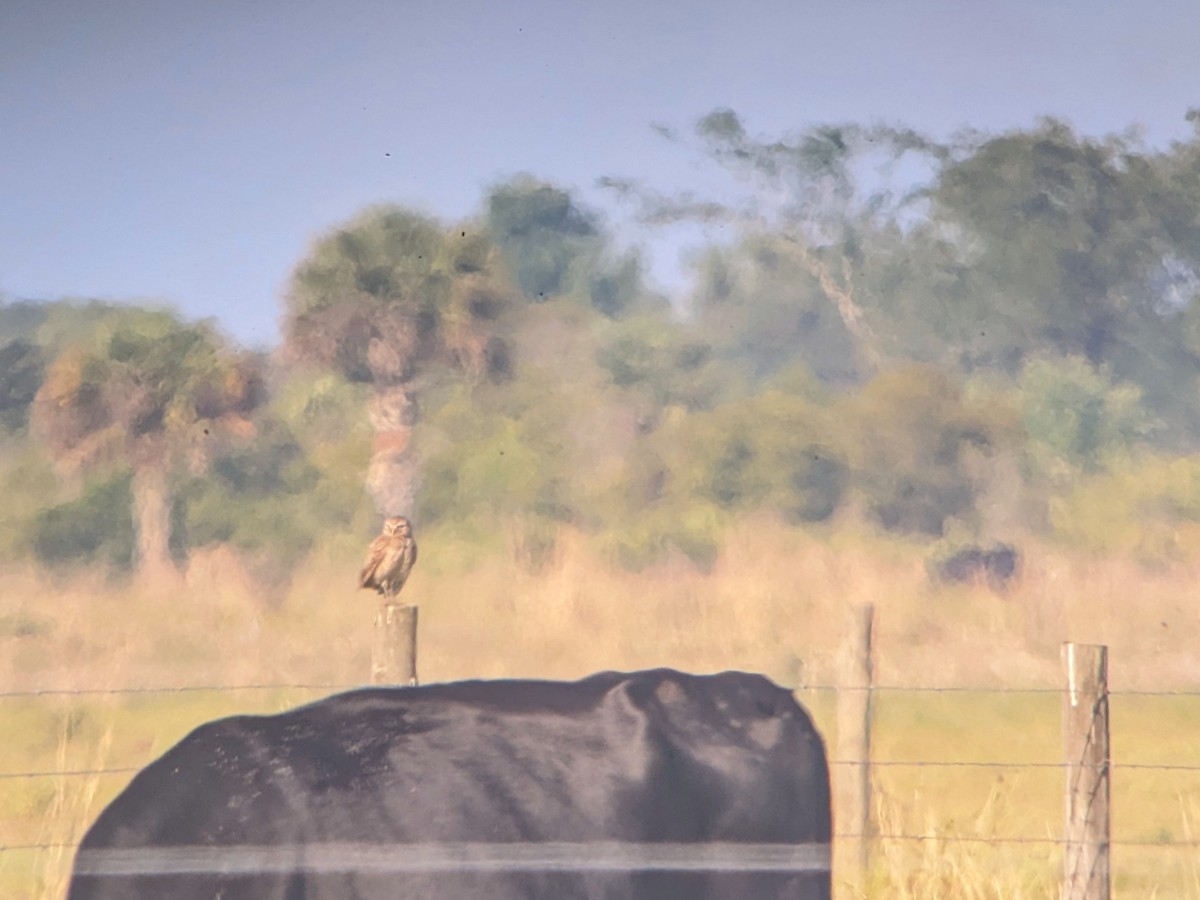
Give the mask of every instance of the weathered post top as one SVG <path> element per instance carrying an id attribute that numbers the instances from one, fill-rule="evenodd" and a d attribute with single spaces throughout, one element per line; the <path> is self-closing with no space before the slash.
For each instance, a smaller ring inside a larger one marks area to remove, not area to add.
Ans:
<path id="1" fill-rule="evenodd" d="M 414 686 L 418 684 L 416 664 L 418 608 L 414 605 L 405 605 L 384 601 L 380 605 L 375 622 L 371 677 L 372 684 Z"/>

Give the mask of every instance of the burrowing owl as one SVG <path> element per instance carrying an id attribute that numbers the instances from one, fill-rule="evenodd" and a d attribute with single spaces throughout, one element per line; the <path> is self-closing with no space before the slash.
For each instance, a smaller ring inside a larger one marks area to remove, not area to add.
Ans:
<path id="1" fill-rule="evenodd" d="M 397 516 L 385 520 L 381 535 L 372 541 L 360 577 L 360 588 L 374 588 L 389 601 L 402 589 L 417 558 L 417 545 L 413 537 L 411 524 L 406 518 Z"/>

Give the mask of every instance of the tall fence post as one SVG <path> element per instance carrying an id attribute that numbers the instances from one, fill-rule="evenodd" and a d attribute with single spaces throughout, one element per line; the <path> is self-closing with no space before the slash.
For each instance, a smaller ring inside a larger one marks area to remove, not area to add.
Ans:
<path id="1" fill-rule="evenodd" d="M 1063 900 L 1110 900 L 1110 761 L 1107 668 L 1107 646 L 1066 643 L 1062 647 L 1062 659 L 1067 685 L 1063 706 L 1063 723 L 1066 765 Z"/>
<path id="2" fill-rule="evenodd" d="M 418 611 L 416 606 L 385 603 L 381 604 L 375 620 L 371 675 L 372 684 L 379 684 L 416 686 L 418 682 L 416 664 Z"/>
<path id="3" fill-rule="evenodd" d="M 875 610 L 873 603 L 853 607 L 850 617 L 850 631 L 845 644 L 837 703 L 837 765 L 835 771 L 836 797 L 836 830 L 842 836 L 837 843 L 837 852 L 841 859 L 840 880 L 847 881 L 854 896 L 862 895 L 870 862 L 871 748 L 872 691 L 874 680 L 873 637 Z"/>

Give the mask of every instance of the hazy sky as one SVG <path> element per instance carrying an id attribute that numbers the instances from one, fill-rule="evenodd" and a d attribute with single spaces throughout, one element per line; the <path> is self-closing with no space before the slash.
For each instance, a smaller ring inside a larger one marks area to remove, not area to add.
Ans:
<path id="1" fill-rule="evenodd" d="M 10 299 L 72 296 L 166 300 L 192 316 L 217 316 L 228 330 L 252 344 L 275 341 L 282 285 L 312 239 L 368 203 L 397 200 L 450 219 L 472 213 L 488 184 L 522 170 L 579 190 L 582 199 L 600 201 L 592 182 L 604 174 L 642 177 L 665 187 L 684 187 L 709 172 L 691 153 L 655 134 L 652 122 L 684 127 L 718 105 L 735 108 L 751 131 L 774 135 L 827 121 L 902 121 L 942 138 L 965 124 L 993 130 L 1031 125 L 1038 114 L 1061 115 L 1085 132 L 1103 135 L 1139 122 L 1155 145 L 1189 134 L 1184 111 L 1200 104 L 1200 2 L 1179 2 L 851 0 L 699 0 L 576 0 L 432 2 L 209 0 L 1 0 L 0 11 L 0 294 Z"/>

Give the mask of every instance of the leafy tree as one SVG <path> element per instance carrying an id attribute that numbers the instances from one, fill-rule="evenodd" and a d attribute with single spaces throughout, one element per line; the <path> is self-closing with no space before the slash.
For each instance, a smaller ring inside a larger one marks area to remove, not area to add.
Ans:
<path id="1" fill-rule="evenodd" d="M 208 472 L 202 477 L 191 477 L 180 486 L 174 510 L 173 551 L 183 558 L 194 548 L 215 544 L 229 544 L 238 549 L 261 578 L 265 586 L 286 583 L 295 563 L 311 549 L 320 535 L 352 520 L 362 493 L 360 484 L 350 497 L 329 491 L 322 473 L 289 430 L 277 419 L 263 416 L 253 437 L 236 442 L 215 458 Z"/>
<path id="2" fill-rule="evenodd" d="M 358 554 L 363 533 L 378 526 L 374 504 L 363 488 L 363 475 L 369 468 L 373 445 L 373 429 L 364 414 L 373 390 L 369 385 L 351 383 L 335 372 L 291 369 L 279 383 L 264 417 L 274 423 L 266 442 L 279 445 L 289 455 L 292 442 L 301 446 L 303 466 L 315 468 L 317 477 L 311 488 L 295 494 L 290 488 L 281 500 L 309 536 L 304 543 L 315 542 Z"/>
<path id="3" fill-rule="evenodd" d="M 656 430 L 645 436 L 629 454 L 620 483 L 621 498 L 614 504 L 625 527 L 618 530 L 621 559 L 641 565 L 652 561 L 670 546 L 675 546 L 700 563 L 715 553 L 718 523 L 741 513 L 768 508 L 794 524 L 827 521 L 842 503 L 848 486 L 848 470 L 842 453 L 831 438 L 827 411 L 802 394 L 768 390 L 759 395 L 690 414 L 677 407 L 667 412 Z"/>
<path id="4" fill-rule="evenodd" d="M 625 455 L 622 471 L 605 505 L 609 512 L 606 540 L 619 563 L 634 570 L 661 560 L 673 547 L 701 567 L 715 561 L 723 529 L 735 516 L 768 509 L 790 523 L 807 525 L 828 520 L 842 504 L 849 485 L 848 467 L 830 432 L 828 411 L 801 393 L 768 390 L 756 396 L 689 413 L 679 406 L 667 409 L 655 429 L 644 435 Z"/>
<path id="5" fill-rule="evenodd" d="M 350 441 L 370 447 L 372 431 L 361 412 L 367 405 L 371 392 L 370 385 L 352 383 L 336 372 L 294 369 L 282 374 L 274 389 L 267 415 L 279 420 L 304 448 L 307 456 L 315 460 L 321 457 L 323 449 Z M 359 485 L 361 491 L 361 472 L 355 472 Z"/>
<path id="6" fill-rule="evenodd" d="M 1094 472 L 1119 458 L 1125 457 L 1154 431 L 1157 424 L 1144 408 L 1139 387 L 1128 383 L 1115 383 L 1107 368 L 1094 366 L 1079 356 L 1062 359 L 1039 359 L 1031 361 L 1024 369 L 1018 383 L 1023 421 L 1036 456 L 1053 472 L 1063 468 Z"/>
<path id="7" fill-rule="evenodd" d="M 856 382 L 863 370 L 856 358 L 855 338 L 827 298 L 809 266 L 797 257 L 794 243 L 775 234 L 749 234 L 731 248 L 709 250 L 698 263 L 698 285 L 693 306 L 696 331 L 722 356 L 747 369 L 755 380 L 765 379 L 800 359 L 822 380 L 845 384 Z"/>
<path id="8" fill-rule="evenodd" d="M 971 446 L 990 453 L 1010 430 L 999 411 L 979 409 L 964 400 L 956 383 L 933 367 L 919 365 L 880 374 L 840 407 L 845 420 L 844 445 L 850 458 L 852 483 L 862 495 L 869 512 L 885 529 L 940 537 L 948 519 L 970 514 L 979 488 L 965 462 L 965 450 Z"/>
<path id="9" fill-rule="evenodd" d="M 475 380 L 507 378 L 513 365 L 504 332 L 504 320 L 512 302 L 511 292 L 496 272 L 494 253 L 486 238 L 468 229 L 445 230 L 434 220 L 398 206 L 373 207 L 320 239 L 294 272 L 286 300 L 285 340 L 293 359 L 327 366 L 349 381 L 371 385 L 374 394 L 369 415 L 377 437 L 366 484 L 380 510 L 389 514 L 412 510 L 419 461 L 410 445 L 411 432 L 418 419 L 418 394 L 441 374 L 454 368 Z"/>
<path id="10" fill-rule="evenodd" d="M 487 529 L 494 528 L 494 521 L 538 518 L 558 522 L 574 521 L 581 504 L 571 478 L 581 465 L 572 426 L 569 392 L 545 373 L 534 373 L 509 385 L 510 393 L 503 403 L 486 403 L 460 388 L 423 423 L 419 442 L 429 450 L 427 470 L 417 506 L 424 521 L 485 521 Z"/>
<path id="11" fill-rule="evenodd" d="M 604 252 L 586 261 L 586 272 L 580 279 L 585 302 L 608 318 L 617 318 L 637 309 L 665 305 L 646 295 L 643 286 L 642 263 L 639 253 L 632 251 L 614 259 Z"/>
<path id="12" fill-rule="evenodd" d="M 32 547 L 35 557 L 44 564 L 57 567 L 66 564 L 104 564 L 115 570 L 128 570 L 135 555 L 135 525 L 128 513 L 132 500 L 131 477 L 127 470 L 88 484 L 79 498 L 45 508 L 32 523 Z"/>
<path id="13" fill-rule="evenodd" d="M 730 367 L 716 359 L 714 347 L 695 329 L 686 328 L 664 313 L 648 313 L 626 319 L 606 330 L 597 351 L 597 361 L 608 373 L 615 385 L 636 391 L 650 398 L 655 407 L 681 405 L 691 410 L 709 408 L 739 390 L 741 381 Z"/>
<path id="14" fill-rule="evenodd" d="M 136 314 L 130 307 L 97 301 L 60 300 L 47 302 L 25 301 L 0 304 L 0 426 L 17 431 L 27 423 L 31 404 L 40 386 L 48 363 L 69 346 L 89 340 L 99 328 L 112 328 Z"/>
<path id="15" fill-rule="evenodd" d="M 264 397 L 259 361 L 249 355 L 234 352 L 207 323 L 188 324 L 169 314 L 128 310 L 117 327 L 98 329 L 91 337 L 64 350 L 51 364 L 33 405 L 32 426 L 63 472 L 98 467 L 132 465 L 131 488 L 138 564 L 143 571 L 162 571 L 170 568 L 169 544 L 172 470 L 181 463 L 202 469 L 221 435 L 251 430 L 250 416 Z"/>
<path id="16" fill-rule="evenodd" d="M 0 297 L 0 345 L 15 340 L 35 341 L 39 329 L 48 317 L 52 304 L 32 301 L 5 302 Z"/>
<path id="17" fill-rule="evenodd" d="M 45 367 L 44 355 L 38 346 L 25 339 L 15 339 L 0 346 L 0 425 L 10 430 L 20 429 L 27 423 L 30 407 L 40 386 Z"/>
<path id="18" fill-rule="evenodd" d="M 803 396 L 768 390 L 748 400 L 720 407 L 707 416 L 692 416 L 680 436 L 692 463 L 699 465 L 690 479 L 700 495 L 724 509 L 745 510 L 765 507 L 773 509 L 792 522 L 816 522 L 828 519 L 842 502 L 847 482 L 842 453 L 829 438 L 829 423 L 825 411 Z"/>
<path id="19" fill-rule="evenodd" d="M 523 174 L 492 189 L 485 202 L 488 232 L 499 247 L 517 285 L 527 298 L 539 302 L 563 295 L 570 290 L 573 271 L 581 261 L 591 254 L 602 238 L 596 217 L 578 207 L 567 191 Z"/>
<path id="20" fill-rule="evenodd" d="M 1145 402 L 1172 427 L 1161 438 L 1195 442 L 1200 343 L 1195 301 L 1200 281 L 1200 116 L 1192 115 L 1199 135 L 1161 152 L 1150 152 L 1130 137 L 1087 139 L 1056 120 L 1000 135 L 965 133 L 941 144 L 902 127 L 821 124 L 780 139 L 752 135 L 734 111 L 720 108 L 701 118 L 685 141 L 740 180 L 741 199 L 717 202 L 688 193 L 666 197 L 639 183 L 609 177 L 601 182 L 635 203 L 639 219 L 650 224 L 721 223 L 738 229 L 734 244 L 701 257 L 693 310 L 710 335 L 729 335 L 728 348 L 761 368 L 804 360 L 824 380 L 859 379 L 910 360 L 969 372 L 995 368 L 1015 377 L 1029 354 L 1080 355 L 1141 386 Z"/>
<path id="21" fill-rule="evenodd" d="M 488 230 L 520 291 L 532 302 L 539 303 L 568 295 L 612 319 L 645 305 L 641 259 L 635 251 L 615 256 L 597 214 L 581 207 L 567 190 L 522 174 L 493 188 L 485 200 L 485 219 Z"/>
<path id="22" fill-rule="evenodd" d="M 821 303 L 840 321 L 840 339 L 852 348 L 843 366 L 869 376 L 884 363 L 884 350 L 870 297 L 865 294 L 860 274 L 870 257 L 873 232 L 891 227 L 913 214 L 910 193 L 867 189 L 858 175 L 865 165 L 894 170 L 899 162 L 918 157 L 926 168 L 936 167 L 945 149 L 907 129 L 845 125 L 812 127 L 789 139 L 764 139 L 751 136 L 734 110 L 718 109 L 699 119 L 693 131 L 701 153 L 737 177 L 751 194 L 745 201 L 730 203 L 701 199 L 690 193 L 668 198 L 627 179 L 603 178 L 601 184 L 639 202 L 639 218 L 648 224 L 667 225 L 682 221 L 732 224 L 755 246 L 750 248 L 758 275 L 778 269 L 780 287 L 769 292 L 766 319 L 784 320 L 786 334 L 798 330 L 792 322 L 803 321 L 810 330 L 823 323 L 815 308 Z M 731 293 L 730 267 L 709 267 L 699 296 L 712 300 Z M 760 301 L 757 290 L 744 293 L 748 309 Z M 791 273 L 793 291 L 785 290 Z"/>
<path id="23" fill-rule="evenodd" d="M 1091 139 L 1079 136 L 1065 123 L 1049 118 L 1034 129 L 1003 134 L 959 150 L 958 157 L 944 167 L 931 194 L 937 219 L 961 231 L 960 254 L 991 286 L 992 308 L 986 320 L 1013 316 L 1023 325 L 1025 352 L 1040 348 L 1083 356 L 1094 365 L 1128 354 L 1129 333 L 1150 331 L 1159 346 L 1170 339 L 1161 296 L 1151 286 L 1153 271 L 1162 266 L 1178 236 L 1195 241 L 1195 225 L 1185 226 L 1166 195 L 1150 158 L 1124 138 Z"/>

